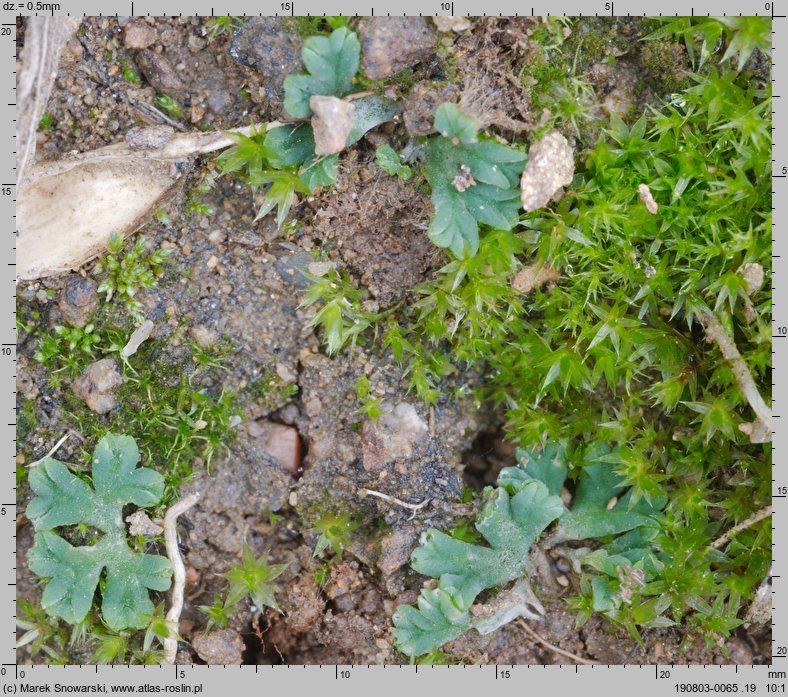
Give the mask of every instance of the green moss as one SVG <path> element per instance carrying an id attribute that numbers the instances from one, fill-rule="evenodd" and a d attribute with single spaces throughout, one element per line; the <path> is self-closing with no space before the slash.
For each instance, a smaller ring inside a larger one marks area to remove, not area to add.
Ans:
<path id="1" fill-rule="evenodd" d="M 154 104 L 161 109 L 174 118 L 179 119 L 183 118 L 184 115 L 182 106 L 173 98 L 171 96 L 164 94 L 159 94 L 154 100 Z"/>
<path id="2" fill-rule="evenodd" d="M 36 400 L 24 398 L 20 406 L 17 410 L 16 425 L 17 423 L 17 439 L 21 443 L 33 429 L 34 430 L 38 422 L 38 417 Z"/>
<path id="3" fill-rule="evenodd" d="M 60 398 L 63 415 L 84 437 L 84 447 L 87 452 L 107 431 L 123 432 L 134 437 L 149 466 L 164 474 L 166 485 L 163 507 L 177 498 L 180 486 L 189 478 L 196 467 L 209 466 L 219 452 L 225 451 L 236 435 L 235 425 L 241 416 L 235 395 L 227 391 L 200 387 L 221 369 L 219 357 L 206 361 L 206 355 L 196 356 L 187 350 L 177 356 L 168 353 L 166 345 L 160 341 L 147 341 L 122 367 L 124 382 L 116 392 L 118 408 L 103 416 L 94 413 L 67 387 L 63 388 Z"/>
<path id="4" fill-rule="evenodd" d="M 301 526 L 303 530 L 307 530 L 313 526 L 315 522 L 325 516 L 333 513 L 337 502 L 327 490 L 321 489 L 319 493 L 310 491 L 310 497 L 299 496 L 293 508 L 301 521 Z"/>
<path id="5" fill-rule="evenodd" d="M 641 55 L 646 71 L 660 93 L 671 93 L 676 92 L 689 86 L 688 62 L 686 52 L 683 46 L 673 41 L 667 40 L 658 40 L 644 43 Z"/>
<path id="6" fill-rule="evenodd" d="M 69 632 L 64 623 L 55 618 L 49 616 L 40 605 L 20 596 L 17 600 L 17 613 L 16 626 L 22 633 L 16 644 L 16 648 L 20 651 L 20 655 L 26 654 L 33 658 L 42 655 L 47 663 L 64 664 L 78 662 L 70 659 L 70 651 Z"/>
<path id="7" fill-rule="evenodd" d="M 50 112 L 44 112 L 41 117 L 39 121 L 38 127 L 38 131 L 44 133 L 51 132 L 54 128 L 55 123 L 54 118 Z"/>
<path id="8" fill-rule="evenodd" d="M 359 523 L 352 514 L 347 513 L 343 514 L 324 514 L 314 521 L 308 532 L 317 536 L 313 556 L 317 557 L 330 548 L 335 558 L 340 558 L 344 550 L 351 542 L 351 534 L 359 527 Z"/>
<path id="9" fill-rule="evenodd" d="M 545 132 L 557 128 L 567 133 L 573 132 L 581 146 L 592 145 L 598 137 L 601 113 L 597 105 L 597 98 L 590 83 L 585 76 L 585 71 L 592 64 L 585 49 L 586 38 L 580 38 L 586 26 L 581 19 L 571 25 L 571 32 L 568 38 L 563 38 L 563 23 L 555 19 L 556 26 L 550 31 L 544 30 L 540 44 L 543 50 L 535 55 L 523 69 L 521 76 L 524 84 L 530 93 L 533 113 L 549 115 L 543 126 L 533 133 L 532 141 L 539 139 Z M 601 41 L 595 34 L 591 34 L 593 43 Z M 604 52 L 600 44 L 597 48 L 599 53 Z"/>
<path id="10" fill-rule="evenodd" d="M 405 365 L 411 386 L 426 402 L 440 397 L 443 377 L 470 364 L 486 367 L 486 384 L 481 394 L 506 410 L 508 439 L 536 448 L 553 439 L 566 444 L 573 469 L 579 472 L 586 443 L 600 443 L 611 450 L 606 458 L 636 500 L 668 499 L 652 544 L 661 562 L 638 607 L 622 604 L 606 613 L 636 636 L 657 610 L 670 620 L 717 639 L 730 634 L 738 622 L 736 613 L 769 571 L 771 536 L 769 525 L 753 526 L 725 545 L 724 555 L 708 552 L 715 538 L 770 503 L 770 445 L 753 443 L 737 427 L 755 418 L 718 346 L 704 341 L 703 320 L 712 312 L 734 338 L 761 393 L 768 399 L 771 362 L 771 293 L 768 283 L 748 294 L 742 274 L 747 264 L 761 264 L 768 279 L 771 260 L 771 94 L 753 84 L 748 75 L 731 68 L 690 77 L 674 102 L 629 124 L 614 117 L 582 156 L 577 156 L 575 179 L 560 202 L 520 218 L 520 227 L 510 232 L 482 227 L 477 255 L 454 258 L 414 291 L 384 328 L 374 319 L 387 347 Z M 517 273 L 530 264 L 554 266 L 557 278 L 524 294 L 512 286 Z M 541 63 L 530 71 L 550 86 L 542 95 L 568 89 L 573 79 L 562 79 L 555 67 Z M 573 603 L 581 617 L 597 611 L 589 585 Z M 637 190 L 646 182 L 659 210 L 650 213 Z M 587 55 L 598 59 L 612 38 L 595 37 Z M 654 71 L 666 68 L 664 52 L 647 55 Z M 608 544 L 600 548 L 609 555 L 620 553 Z"/>
<path id="11" fill-rule="evenodd" d="M 355 80 L 355 83 L 360 90 L 369 90 L 377 92 L 382 92 L 387 88 L 392 87 L 396 87 L 401 94 L 407 94 L 419 81 L 425 77 L 426 71 L 418 67 L 416 68 L 407 68 L 393 75 L 381 80 L 372 80 L 368 78 L 360 71 Z"/>
<path id="12" fill-rule="evenodd" d="M 542 22 L 533 32 L 530 36 L 531 40 L 537 43 L 546 51 L 551 52 L 561 48 L 572 34 L 572 29 L 578 19 L 573 18 L 554 16 L 550 16 L 546 18 L 542 18 Z"/>
<path id="13" fill-rule="evenodd" d="M 261 406 L 268 411 L 280 408 L 290 402 L 298 394 L 299 386 L 293 383 L 285 383 L 274 371 L 269 369 L 259 378 L 250 383 L 244 391 L 244 396 L 251 402 Z"/>
<path id="14" fill-rule="evenodd" d="M 172 252 L 172 248 L 161 248 L 155 251 L 148 250 L 146 238 L 139 237 L 131 248 L 125 250 L 125 239 L 114 231 L 109 237 L 107 254 L 100 259 L 93 269 L 93 273 L 102 278 L 97 292 L 105 294 L 106 303 L 115 297 L 122 302 L 135 322 L 140 324 L 144 318 L 141 304 L 135 296 L 139 290 L 156 287 L 159 278 L 163 273 L 165 261 Z"/>
<path id="15" fill-rule="evenodd" d="M 136 86 L 141 84 L 141 77 L 136 67 L 125 58 L 121 57 L 119 61 L 122 76 L 124 80 Z M 109 57 L 108 61 L 112 59 Z"/>
<path id="16" fill-rule="evenodd" d="M 585 75 L 594 64 L 617 59 L 616 56 L 633 56 L 637 50 L 639 40 L 645 35 L 651 25 L 640 18 L 583 17 L 575 19 L 572 25 L 571 33 L 562 46 L 560 54 L 567 60 L 575 65 L 576 74 Z"/>
<path id="17" fill-rule="evenodd" d="M 334 16 L 330 17 L 312 16 L 285 16 L 281 18 L 281 22 L 285 29 L 290 32 L 298 35 L 303 38 L 307 38 L 319 34 L 328 34 L 334 29 L 344 26 L 349 26 L 350 22 L 353 18 Z"/>
<path id="18" fill-rule="evenodd" d="M 372 386 L 367 375 L 363 375 L 356 381 L 356 396 L 359 406 L 358 413 L 364 415 L 371 421 L 376 421 L 382 413 L 381 400 L 372 395 Z"/>
<path id="19" fill-rule="evenodd" d="M 536 61 L 530 65 L 524 70 L 523 75 L 531 77 L 534 83 L 532 87 L 532 95 L 537 95 L 545 91 L 552 86 L 555 82 L 566 78 L 567 68 L 561 61 L 552 61 L 544 60 L 542 61 Z"/>
<path id="20" fill-rule="evenodd" d="M 208 31 L 208 42 L 211 43 L 216 40 L 219 36 L 228 35 L 235 31 L 243 25 L 244 19 L 240 16 L 228 16 L 222 16 L 212 17 L 206 21 L 205 26 Z"/>
<path id="21" fill-rule="evenodd" d="M 615 46 L 614 36 L 615 36 L 616 21 L 609 18 L 580 18 L 574 25 L 572 33 L 565 44 L 564 56 L 574 56 L 575 66 L 578 73 L 585 73 L 593 65 L 604 61 L 611 53 Z"/>
<path id="22" fill-rule="evenodd" d="M 535 41 L 544 47 L 545 47 L 551 44 L 552 34 L 546 26 L 541 26 L 535 30 L 531 36 L 531 39 Z"/>
<path id="23" fill-rule="evenodd" d="M 316 34 L 321 33 L 321 27 L 324 26 L 322 17 L 292 16 L 281 17 L 281 23 L 285 30 L 302 38 L 307 38 Z"/>

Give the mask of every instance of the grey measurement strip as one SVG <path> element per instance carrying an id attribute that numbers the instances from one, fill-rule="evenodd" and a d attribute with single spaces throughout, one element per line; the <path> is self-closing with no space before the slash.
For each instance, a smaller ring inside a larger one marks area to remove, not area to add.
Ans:
<path id="1" fill-rule="evenodd" d="M 16 610 L 16 475 L 16 284 L 15 280 L 16 242 L 16 56 L 16 21 L 13 12 L 5 11 L 0 24 L 0 62 L 5 68 L 0 75 L 0 151 L 6 153 L 0 176 L 0 216 L 5 222 L 0 248 L 2 252 L 0 267 L 0 344 L 0 384 L 4 388 L 0 394 L 0 459 L 0 503 L 0 526 L 3 532 L 0 556 L 4 561 L 0 566 L 0 617 L 8 618 L 6 641 L 12 642 L 14 637 Z M 0 654 L 3 661 L 14 655 L 13 645 L 1 643 Z"/>
<path id="2" fill-rule="evenodd" d="M 16 542 L 15 503 L 0 504 L 1 555 L 8 561 L 0 567 L 0 610 L 8 618 L 5 639 L 0 640 L 0 684 L 7 695 L 28 692 L 167 692 L 210 695 L 247 694 L 262 690 L 271 695 L 293 688 L 343 695 L 397 695 L 409 689 L 471 695 L 490 688 L 507 694 L 546 691 L 556 694 L 611 695 L 657 695 L 692 692 L 785 694 L 788 675 L 788 604 L 783 599 L 788 567 L 785 542 L 780 539 L 788 518 L 788 465 L 778 462 L 788 444 L 777 419 L 774 440 L 774 493 L 774 644 L 772 666 L 606 666 L 602 665 L 506 666 L 149 666 L 16 666 L 14 644 Z M 8 55 L 0 86 L 7 98 L 0 102 L 0 138 L 6 154 L 0 189 L 0 212 L 6 221 L 5 249 L 0 300 L 8 325 L 0 325 L 0 382 L 7 397 L 0 402 L 8 417 L 0 417 L 0 455 L 7 464 L 2 474 L 0 500 L 15 501 L 15 433 L 15 195 L 15 16 L 19 14 L 124 15 L 256 15 L 266 8 L 266 15 L 324 15 L 326 4 L 302 0 L 272 3 L 263 9 L 256 3 L 230 0 L 219 8 L 208 2 L 169 2 L 165 4 L 143 0 L 128 2 L 85 0 L 59 3 L 4 2 L 0 43 Z M 471 2 L 403 1 L 390 5 L 371 5 L 349 0 L 333 4 L 330 10 L 337 15 L 401 14 L 480 15 L 480 8 L 494 15 L 765 15 L 774 17 L 773 188 L 773 263 L 776 278 L 788 253 L 788 243 L 780 232 L 788 222 L 788 214 L 781 202 L 787 200 L 788 144 L 777 125 L 788 122 L 783 110 L 786 90 L 782 59 L 788 48 L 788 25 L 785 2 L 696 2 L 691 5 L 674 0 L 651 4 L 626 0 L 583 2 L 576 0 L 522 4 L 505 0 L 480 6 Z M 788 394 L 788 370 L 782 370 L 788 341 L 777 341 L 774 350 L 773 390 L 775 415 L 779 418 L 783 395 Z M 773 336 L 778 337 L 788 321 L 776 282 Z"/>
<path id="3" fill-rule="evenodd" d="M 772 2 L 757 0 L 753 3 L 702 0 L 689 6 L 679 0 L 662 0 L 652 5 L 634 0 L 566 0 L 561 2 L 535 1 L 520 3 L 509 0 L 481 4 L 463 0 L 453 2 L 404 0 L 389 5 L 365 2 L 358 0 L 344 0 L 328 9 L 347 16 L 356 15 L 497 15 L 541 16 L 552 15 L 596 15 L 600 16 L 693 15 L 754 15 L 780 17 L 786 10 L 784 1 Z M 148 0 L 136 0 L 132 2 L 109 2 L 98 0 L 85 0 L 75 2 L 67 1 L 56 3 L 22 2 L 5 3 L 3 7 L 12 14 L 33 15 L 39 14 L 58 15 L 132 15 L 177 16 L 181 15 L 202 16 L 231 15 L 304 15 L 325 16 L 326 4 L 312 0 L 293 0 L 289 2 L 272 2 L 269 7 L 260 8 L 260 4 L 241 0 L 230 1 L 218 6 L 211 0 L 182 3 L 177 1 L 164 3 Z"/>

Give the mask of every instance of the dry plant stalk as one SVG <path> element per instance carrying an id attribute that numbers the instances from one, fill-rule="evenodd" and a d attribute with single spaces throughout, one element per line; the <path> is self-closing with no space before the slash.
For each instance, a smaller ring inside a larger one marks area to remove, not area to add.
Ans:
<path id="1" fill-rule="evenodd" d="M 585 665 L 593 665 L 598 663 L 592 660 L 586 659 L 578 655 L 565 650 L 550 643 L 545 640 L 536 632 L 532 628 L 528 626 L 524 619 L 518 620 L 518 625 L 530 636 L 538 642 L 555 653 L 575 661 L 580 664 Z"/>
<path id="2" fill-rule="evenodd" d="M 702 314 L 701 323 L 705 330 L 707 342 L 717 343 L 723 356 L 730 366 L 736 383 L 755 413 L 757 418 L 755 422 L 739 424 L 740 431 L 748 435 L 752 443 L 770 442 L 772 438 L 772 416 L 771 411 L 760 394 L 748 366 L 742 357 L 731 336 L 712 312 Z"/>
<path id="3" fill-rule="evenodd" d="M 177 532 L 176 526 L 178 517 L 196 504 L 199 498 L 199 493 L 194 493 L 177 502 L 167 511 L 164 521 L 164 531 L 166 551 L 173 568 L 173 583 L 170 608 L 166 616 L 168 630 L 177 632 L 181 612 L 183 607 L 186 572 L 178 545 Z M 169 635 L 163 640 L 164 652 L 162 663 L 166 665 L 173 665 L 177 654 L 177 638 Z"/>
<path id="4" fill-rule="evenodd" d="M 735 536 L 744 530 L 771 516 L 772 514 L 772 506 L 770 505 L 761 509 L 740 523 L 730 529 L 709 545 L 709 549 L 720 549 L 725 545 Z"/>
<path id="5" fill-rule="evenodd" d="M 17 200 L 17 279 L 28 280 L 51 276 L 77 268 L 103 252 L 111 233 L 128 235 L 142 225 L 156 206 L 176 185 L 190 167 L 193 156 L 232 146 L 235 142 L 224 132 L 176 134 L 165 126 L 146 129 L 136 129 L 128 134 L 126 141 L 52 162 L 36 163 L 30 167 L 25 181 L 19 188 Z M 232 131 L 247 136 L 263 126 L 250 126 Z M 273 122 L 266 126 L 270 129 L 283 124 Z"/>
<path id="6" fill-rule="evenodd" d="M 417 512 L 431 501 L 430 497 L 417 504 L 412 504 L 395 497 L 373 490 L 364 488 L 359 491 L 364 495 L 367 495 L 379 498 L 393 504 L 414 511 L 408 520 L 412 520 L 415 516 Z"/>
<path id="7" fill-rule="evenodd" d="M 21 183 L 24 179 L 27 167 L 32 161 L 35 153 L 37 128 L 41 117 L 44 112 L 55 79 L 60 56 L 65 45 L 79 23 L 79 17 L 51 17 L 42 16 L 27 18 L 25 42 L 17 68 L 17 152 L 16 156 L 17 182 Z"/>

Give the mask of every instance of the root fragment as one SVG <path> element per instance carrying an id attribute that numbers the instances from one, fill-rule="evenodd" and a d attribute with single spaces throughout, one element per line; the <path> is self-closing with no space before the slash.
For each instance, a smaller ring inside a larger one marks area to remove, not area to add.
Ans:
<path id="1" fill-rule="evenodd" d="M 772 506 L 770 505 L 761 509 L 748 518 L 733 527 L 726 532 L 709 545 L 709 549 L 719 549 L 726 545 L 732 538 L 744 530 L 771 516 L 772 514 Z"/>
<path id="2" fill-rule="evenodd" d="M 73 434 L 72 431 L 67 431 L 57 442 L 49 452 L 43 457 L 27 465 L 28 469 L 36 466 L 45 460 L 53 456 L 65 442 L 69 437 L 69 436 Z"/>
<path id="3" fill-rule="evenodd" d="M 554 645 L 548 642 L 544 639 L 531 628 L 527 624 L 524 620 L 519 620 L 518 624 L 528 635 L 541 644 L 555 653 L 575 661 L 580 664 L 587 665 L 593 665 L 598 662 L 584 658 Z"/>
<path id="4" fill-rule="evenodd" d="M 760 394 L 748 366 L 742 357 L 731 336 L 713 313 L 707 312 L 701 318 L 701 322 L 706 332 L 706 340 L 717 344 L 723 356 L 730 365 L 736 383 L 757 416 L 756 422 L 740 424 L 739 430 L 749 436 L 751 442 L 756 443 L 770 442 L 772 438 L 772 416 L 771 411 Z"/>
<path id="5" fill-rule="evenodd" d="M 365 495 L 373 496 L 407 509 L 408 509 L 414 512 L 408 520 L 414 519 L 416 512 L 428 504 L 432 500 L 428 498 L 417 504 L 413 504 L 377 491 L 368 489 L 361 489 L 361 492 Z"/>
<path id="6" fill-rule="evenodd" d="M 176 633 L 183 605 L 186 574 L 185 567 L 179 551 L 176 526 L 178 517 L 195 505 L 200 497 L 199 492 L 188 496 L 174 504 L 166 513 L 164 521 L 164 531 L 166 551 L 173 568 L 173 583 L 170 608 L 166 615 L 166 619 L 170 634 L 163 642 L 164 646 L 164 652 L 162 664 L 173 665 L 176 657 L 178 639 L 171 634 Z"/>

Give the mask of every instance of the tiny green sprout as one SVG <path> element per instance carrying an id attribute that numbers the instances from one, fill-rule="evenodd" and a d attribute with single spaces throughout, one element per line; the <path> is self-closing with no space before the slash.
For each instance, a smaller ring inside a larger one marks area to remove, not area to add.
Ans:
<path id="1" fill-rule="evenodd" d="M 38 131 L 44 133 L 52 131 L 54 128 L 54 118 L 50 112 L 45 111 L 40 118 L 38 126 Z"/>
<path id="2" fill-rule="evenodd" d="M 313 556 L 316 557 L 323 553 L 329 547 L 337 557 L 341 556 L 342 552 L 350 543 L 350 533 L 359 527 L 358 523 L 354 521 L 351 514 L 327 514 L 316 521 L 310 531 L 318 536 Z"/>
<path id="3" fill-rule="evenodd" d="M 192 216 L 212 216 L 215 212 L 213 208 L 205 203 L 199 202 L 193 199 L 189 199 L 187 203 L 187 212 Z"/>
<path id="4" fill-rule="evenodd" d="M 460 523 L 448 531 L 449 536 L 462 541 L 474 544 L 478 543 L 482 539 L 481 535 L 474 527 L 472 522 L 466 520 Z"/>
<path id="5" fill-rule="evenodd" d="M 97 665 L 108 665 L 125 663 L 126 659 L 130 652 L 130 635 L 126 632 L 114 632 L 102 627 L 97 627 L 92 633 L 92 639 L 97 643 L 91 658 L 91 662 Z"/>
<path id="6" fill-rule="evenodd" d="M 120 60 L 121 73 L 124 80 L 135 86 L 141 84 L 141 77 L 137 69 L 125 59 Z"/>
<path id="7" fill-rule="evenodd" d="M 301 307 L 307 307 L 320 303 L 322 306 L 306 326 L 322 328 L 329 355 L 335 354 L 348 343 L 356 343 L 363 332 L 377 322 L 381 314 L 364 309 L 363 304 L 365 293 L 352 284 L 348 275 L 331 267 L 323 276 L 308 275 L 312 282 L 305 292 Z"/>
<path id="8" fill-rule="evenodd" d="M 357 401 L 361 404 L 357 413 L 365 414 L 371 421 L 375 421 L 382 414 L 381 403 L 380 399 L 371 396 L 371 384 L 367 375 L 362 375 L 356 383 L 356 393 Z"/>
<path id="9" fill-rule="evenodd" d="M 181 105 L 171 97 L 165 94 L 159 94 L 154 100 L 154 104 L 161 109 L 174 118 L 180 119 L 183 118 L 183 110 Z"/>
<path id="10" fill-rule="evenodd" d="M 214 209 L 208 205 L 199 201 L 198 197 L 209 192 L 215 183 L 219 173 L 211 172 L 201 178 L 195 186 L 191 188 L 187 196 L 186 209 L 187 214 L 191 216 L 197 215 L 200 216 L 210 216 L 214 214 Z"/>
<path id="11" fill-rule="evenodd" d="M 326 23 L 333 30 L 339 29 L 343 27 L 348 27 L 350 23 L 351 17 L 347 16 L 327 16 L 323 18 Z"/>
<path id="12" fill-rule="evenodd" d="M 474 499 L 475 493 L 474 489 L 466 485 L 462 485 L 459 501 L 461 503 L 472 503 Z"/>
<path id="13" fill-rule="evenodd" d="M 415 665 L 460 665 L 461 661 L 458 657 L 444 652 L 439 649 L 433 649 L 433 650 L 415 660 Z"/>
<path id="14" fill-rule="evenodd" d="M 68 351 L 81 351 L 92 354 L 92 346 L 100 340 L 94 332 L 94 324 L 89 324 L 84 327 L 65 327 L 60 325 L 56 326 L 54 330 L 56 335 L 61 338 L 61 343 L 65 345 Z"/>
<path id="15" fill-rule="evenodd" d="M 169 227 L 171 223 L 170 217 L 168 211 L 165 209 L 157 209 L 155 216 L 158 222 L 164 226 Z"/>
<path id="16" fill-rule="evenodd" d="M 41 653 L 45 654 L 52 663 L 59 664 L 64 664 L 68 663 L 66 652 L 68 634 L 60 624 L 48 615 L 42 607 L 20 596 L 17 601 L 17 612 L 16 627 L 24 633 L 16 640 L 15 649 L 26 647 L 29 656 L 34 657 Z"/>
<path id="17" fill-rule="evenodd" d="M 280 611 L 274 595 L 277 589 L 274 580 L 284 572 L 288 565 L 284 564 L 269 565 L 267 552 L 257 559 L 248 544 L 244 544 L 241 562 L 231 564 L 229 570 L 220 576 L 229 581 L 226 604 L 233 607 L 244 598 L 248 596 L 256 608 L 260 611 L 267 607 Z"/>
<path id="18" fill-rule="evenodd" d="M 56 336 L 46 335 L 39 339 L 39 348 L 34 354 L 34 359 L 38 362 L 47 365 L 53 362 L 58 355 L 60 355 L 60 345 Z"/>
<path id="19" fill-rule="evenodd" d="M 40 313 L 37 311 L 31 311 L 27 308 L 21 306 L 17 311 L 16 323 L 17 333 L 33 334 L 36 328 L 38 319 L 40 319 Z"/>
<path id="20" fill-rule="evenodd" d="M 56 325 L 51 332 L 38 337 L 39 345 L 38 349 L 34 354 L 34 360 L 52 368 L 54 373 L 65 370 L 72 375 L 78 374 L 82 369 L 87 359 L 94 357 L 94 348 L 102 339 L 95 333 L 93 324 L 89 324 L 84 327 L 75 327 Z"/>
<path id="21" fill-rule="evenodd" d="M 229 604 L 218 594 L 214 592 L 212 605 L 206 606 L 207 605 L 199 606 L 197 609 L 208 617 L 206 628 L 208 632 L 215 627 L 222 629 L 228 627 L 233 614 L 235 611 L 235 606 Z"/>
<path id="22" fill-rule="evenodd" d="M 180 640 L 177 630 L 177 625 L 173 621 L 167 620 L 164 603 L 158 603 L 152 614 L 144 616 L 148 622 L 143 638 L 142 649 L 143 653 L 149 653 L 152 649 L 154 639 L 158 640 L 163 647 L 164 640 L 169 638 Z"/>
<path id="23" fill-rule="evenodd" d="M 99 293 L 104 293 L 108 303 L 115 296 L 120 298 L 135 321 L 139 323 L 144 319 L 141 304 L 135 295 L 140 289 L 154 288 L 157 284 L 158 278 L 163 272 L 163 266 L 173 249 L 160 249 L 154 252 L 148 252 L 146 238 L 139 238 L 131 249 L 122 255 L 125 242 L 122 236 L 113 232 L 109 238 L 107 255 L 98 262 L 94 268 L 94 275 L 106 274 L 98 288 Z"/>
<path id="24" fill-rule="evenodd" d="M 221 36 L 234 31 L 242 26 L 243 18 L 240 16 L 231 16 L 227 15 L 214 17 L 207 20 L 205 26 L 208 30 L 207 41 L 211 43 Z"/>
<path id="25" fill-rule="evenodd" d="M 408 180 L 412 178 L 413 174 L 412 169 L 408 166 L 403 164 L 400 155 L 389 144 L 385 144 L 376 149 L 376 162 L 386 173 L 392 176 L 397 176 L 404 180 Z"/>
<path id="26" fill-rule="evenodd" d="M 315 581 L 321 589 L 324 589 L 329 583 L 331 579 L 331 567 L 329 563 L 323 563 L 318 566 L 313 575 Z"/>

